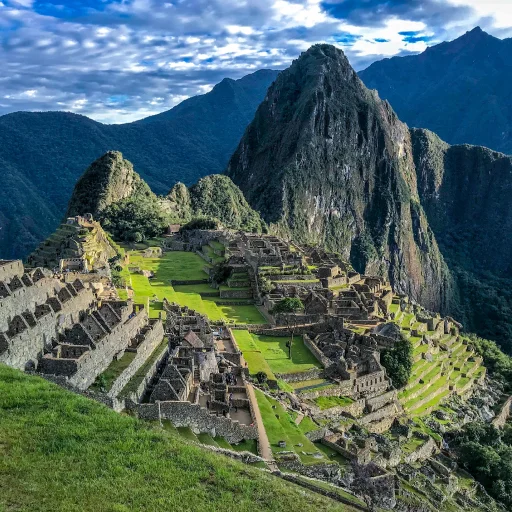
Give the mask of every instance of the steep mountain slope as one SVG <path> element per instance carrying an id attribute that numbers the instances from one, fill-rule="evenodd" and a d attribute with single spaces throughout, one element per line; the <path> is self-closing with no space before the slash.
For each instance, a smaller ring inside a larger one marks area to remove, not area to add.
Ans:
<path id="1" fill-rule="evenodd" d="M 411 134 L 417 173 L 419 194 L 428 219 L 456 281 L 458 293 L 453 308 L 454 315 L 463 320 L 466 328 L 498 341 L 510 351 L 512 335 L 512 281 L 510 277 L 512 269 L 512 243 L 508 235 L 512 228 L 512 212 L 510 208 L 512 193 L 512 157 L 481 147 L 465 145 L 449 146 L 428 130 L 412 129 Z"/>
<path id="2" fill-rule="evenodd" d="M 167 112 L 138 122 L 122 125 L 103 125 L 83 116 L 60 112 L 29 113 L 19 112 L 0 117 L 0 172 L 4 186 L 0 187 L 0 252 L 4 258 L 23 257 L 56 228 L 63 216 L 75 182 L 91 162 L 110 150 L 119 150 L 134 164 L 138 171 L 156 193 L 163 194 L 178 180 L 190 184 L 206 174 L 223 171 L 230 156 L 270 84 L 277 75 L 276 71 L 262 70 L 238 80 L 225 79 L 207 94 L 189 99 Z"/>
<path id="3" fill-rule="evenodd" d="M 171 190 L 166 198 L 166 203 L 175 222 L 186 223 L 195 218 L 202 218 L 217 219 L 226 227 L 248 231 L 261 232 L 266 230 L 266 225 L 258 213 L 250 207 L 241 190 L 230 178 L 224 175 L 210 175 L 200 179 L 196 184 L 188 188 L 182 183 L 177 183 Z"/>
<path id="4" fill-rule="evenodd" d="M 259 232 L 267 228 L 259 215 L 250 207 L 240 189 L 225 175 L 208 175 L 189 188 L 179 181 L 164 198 L 156 196 L 145 181 L 134 170 L 132 163 L 124 158 L 120 152 L 110 151 L 91 164 L 77 182 L 70 200 L 66 216 L 75 216 L 90 213 L 118 240 L 136 241 L 162 235 L 170 223 L 184 224 L 196 218 L 217 219 L 224 227 Z"/>
<path id="5" fill-rule="evenodd" d="M 325 244 L 328 248 L 341 252 L 361 272 L 387 274 L 397 290 L 405 292 L 434 310 L 444 309 L 448 301 L 449 289 L 448 273 L 419 201 L 409 130 L 396 116 L 391 107 L 363 85 L 341 50 L 328 45 L 316 45 L 306 52 L 276 79 L 244 135 L 228 166 L 227 173 L 242 190 L 251 205 L 280 233 L 291 232 L 298 241 Z"/>
<path id="6" fill-rule="evenodd" d="M 109 151 L 90 165 L 75 186 L 71 199 L 68 205 L 67 216 L 74 216 L 89 213 L 94 215 L 101 214 L 108 206 L 128 198 L 136 200 L 144 196 L 156 198 L 148 186 L 133 169 L 132 165 L 129 161 L 125 160 L 120 152 Z"/>
<path id="7" fill-rule="evenodd" d="M 387 59 L 374 63 L 359 74 L 367 87 L 378 90 L 380 96 L 390 102 L 400 118 L 410 126 L 429 128 L 449 143 L 456 144 L 466 143 L 482 145 L 512 155 L 512 101 L 510 93 L 510 84 L 512 80 L 512 64 L 509 57 L 512 52 L 512 38 L 501 40 L 485 33 L 478 27 L 455 40 L 430 47 L 419 55 Z"/>

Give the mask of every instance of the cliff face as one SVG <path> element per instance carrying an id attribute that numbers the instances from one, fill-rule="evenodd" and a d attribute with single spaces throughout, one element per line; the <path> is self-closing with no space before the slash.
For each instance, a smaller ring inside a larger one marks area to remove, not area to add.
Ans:
<path id="1" fill-rule="evenodd" d="M 512 157 L 482 147 L 465 145 L 449 146 L 428 130 L 412 129 L 411 133 L 418 179 L 419 194 L 431 226 L 439 239 L 448 249 L 452 242 L 463 243 L 466 256 L 471 260 L 474 267 L 484 268 L 489 271 L 508 274 L 512 269 L 512 244 L 508 236 L 512 227 L 512 211 L 509 206 L 512 195 Z"/>
<path id="2" fill-rule="evenodd" d="M 512 349 L 512 280 L 510 276 L 512 269 L 512 243 L 508 234 L 512 228 L 512 213 L 509 200 L 512 196 L 512 157 L 482 147 L 465 145 L 449 146 L 428 130 L 412 129 L 411 133 L 421 201 L 454 280 L 453 293 L 449 309 L 452 314 L 463 321 L 466 330 L 476 332 L 484 337 L 498 341 L 509 353 Z"/>
<path id="3" fill-rule="evenodd" d="M 82 215 L 86 213 L 99 214 L 109 206 L 129 197 L 133 198 L 139 196 L 154 196 L 149 187 L 133 169 L 132 164 L 127 160 L 123 159 L 121 152 L 109 151 L 90 165 L 76 184 L 67 211 L 67 216 Z"/>
<path id="4" fill-rule="evenodd" d="M 242 190 L 249 202 L 275 230 L 283 234 L 290 233 L 300 242 L 322 244 L 350 259 L 355 268 L 361 272 L 387 274 L 395 288 L 408 294 L 432 309 L 444 309 L 448 299 L 449 281 L 447 270 L 419 200 L 410 134 L 407 126 L 400 122 L 389 105 L 365 87 L 340 50 L 328 45 L 316 45 L 306 52 L 281 74 L 270 88 L 229 163 L 227 173 Z"/>

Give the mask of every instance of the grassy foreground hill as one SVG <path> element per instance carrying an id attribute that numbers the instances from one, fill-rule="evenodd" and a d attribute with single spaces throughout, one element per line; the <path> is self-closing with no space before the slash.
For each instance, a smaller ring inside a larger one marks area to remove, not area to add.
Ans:
<path id="1" fill-rule="evenodd" d="M 302 511 L 345 511 L 349 508 L 222 456 L 207 452 L 170 433 L 152 428 L 133 418 L 121 415 L 95 402 L 67 391 L 42 379 L 0 365 L 0 511 L 76 511 L 113 512 L 170 510 L 199 511 L 235 510 L 242 511 L 290 511 L 298 508 Z"/>

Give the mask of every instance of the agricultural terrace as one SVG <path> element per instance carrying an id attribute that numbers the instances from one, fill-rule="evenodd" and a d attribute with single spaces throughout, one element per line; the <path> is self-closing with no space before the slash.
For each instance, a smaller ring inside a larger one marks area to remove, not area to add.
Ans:
<path id="1" fill-rule="evenodd" d="M 168 300 L 193 309 L 208 316 L 211 321 L 217 321 L 222 320 L 228 323 L 247 324 L 265 324 L 265 319 L 253 304 L 230 304 L 228 299 L 220 299 L 219 292 L 207 284 L 208 275 L 205 270 L 210 266 L 201 257 L 194 253 L 173 251 L 163 253 L 162 257 L 144 257 L 144 250 L 128 251 L 130 262 L 123 270 L 122 275 L 133 291 L 136 302 L 149 303 L 150 317 L 157 317 L 162 310 L 162 304 L 164 297 Z M 202 284 L 178 285 L 174 287 L 170 281 L 195 281 L 204 280 Z M 139 270 L 153 271 L 154 277 L 149 278 L 141 274 Z"/>
<path id="2" fill-rule="evenodd" d="M 291 451 L 295 451 L 304 464 L 324 463 L 328 461 L 326 455 L 312 442 L 307 438 L 305 434 L 310 431 L 318 428 L 309 418 L 298 420 L 297 413 L 288 410 L 278 401 L 266 395 L 261 391 L 257 389 L 255 391 L 258 404 L 264 425 L 273 453 Z M 278 446 L 283 440 L 286 446 Z"/>
<path id="3" fill-rule="evenodd" d="M 304 344 L 302 336 L 294 336 L 292 347 L 291 359 L 288 357 L 289 353 L 287 343 L 291 340 L 290 336 L 277 337 L 275 336 L 266 336 L 254 334 L 246 330 L 233 330 L 233 334 L 240 350 L 242 351 L 244 358 L 248 365 L 250 373 L 254 375 L 261 371 L 265 372 L 270 379 L 276 379 L 275 374 L 289 374 L 302 372 L 316 368 L 321 368 L 320 364 L 309 350 Z"/>
<path id="4" fill-rule="evenodd" d="M 412 344 L 413 348 L 413 359 L 414 363 L 409 381 L 405 388 L 400 391 L 399 399 L 407 412 L 413 417 L 422 417 L 440 408 L 443 401 L 453 394 L 464 395 L 471 387 L 485 372 L 485 368 L 481 366 L 482 360 L 472 349 L 470 340 L 460 335 L 444 334 L 431 345 L 423 341 L 423 336 L 413 336 L 411 330 L 418 330 L 420 324 L 413 313 L 409 311 L 401 311 L 394 303 L 395 321 Z M 425 335 L 432 337 L 434 332 L 424 331 Z"/>

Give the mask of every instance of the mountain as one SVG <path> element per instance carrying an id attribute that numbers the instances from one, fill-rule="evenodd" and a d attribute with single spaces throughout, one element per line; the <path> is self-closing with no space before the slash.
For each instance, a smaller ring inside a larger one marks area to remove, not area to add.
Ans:
<path id="1" fill-rule="evenodd" d="M 278 76 L 245 133 L 227 168 L 227 174 L 243 191 L 249 203 L 280 234 L 290 233 L 299 242 L 325 245 L 328 249 L 340 252 L 345 259 L 349 258 L 358 271 L 370 274 L 387 274 L 396 289 L 408 294 L 431 309 L 445 310 L 449 299 L 450 285 L 448 271 L 420 203 L 409 130 L 397 117 L 388 103 L 381 100 L 375 92 L 367 89 L 351 67 L 342 51 L 330 45 L 315 45 Z"/>
<path id="2" fill-rule="evenodd" d="M 237 80 L 225 79 L 214 87 L 209 93 L 186 100 L 169 111 L 137 122 L 120 125 L 105 125 L 80 115 L 61 112 L 18 112 L 0 117 L 0 175 L 2 179 L 0 190 L 0 252 L 4 258 L 24 257 L 55 229 L 65 214 L 67 202 L 78 179 L 91 162 L 110 150 L 120 151 L 133 163 L 140 174 L 157 194 L 165 194 L 174 183 L 180 180 L 190 185 L 204 175 L 222 172 L 246 127 L 278 71 L 262 70 Z"/>
<path id="3" fill-rule="evenodd" d="M 156 197 L 148 186 L 134 170 L 131 162 L 125 160 L 120 152 L 109 151 L 90 165 L 80 178 L 75 186 L 68 208 L 66 216 L 75 216 L 90 213 L 96 216 L 101 213 L 109 206 L 127 199 L 138 200 L 145 196 L 152 197 L 156 202 Z"/>
<path id="4" fill-rule="evenodd" d="M 119 152 L 109 151 L 91 164 L 77 182 L 69 202 L 66 217 L 91 215 L 117 240 L 128 241 L 138 241 L 162 235 L 171 223 L 186 224 L 193 220 L 215 221 L 228 228 L 249 231 L 260 232 L 267 229 L 259 214 L 250 207 L 240 189 L 225 175 L 208 175 L 190 187 L 180 182 L 175 185 L 166 197 L 158 197 L 134 169 L 133 165 Z M 41 245 L 46 248 L 47 241 Z"/>
<path id="5" fill-rule="evenodd" d="M 512 227 L 510 200 L 512 196 L 512 157 L 481 146 L 450 145 L 429 130 L 409 128 L 398 119 L 388 102 L 380 99 L 376 91 L 368 90 L 349 65 L 343 53 L 331 46 L 317 45 L 306 52 L 275 80 L 228 165 L 227 173 L 242 190 L 253 208 L 260 212 L 273 229 L 283 234 L 290 233 L 301 242 L 323 244 L 342 253 L 359 272 L 387 274 L 396 290 L 407 293 L 425 306 L 442 311 L 462 320 L 466 329 L 499 342 L 506 351 L 512 352 L 512 243 L 508 234 Z"/>
<path id="6" fill-rule="evenodd" d="M 466 145 L 449 146 L 433 133 L 423 129 L 412 129 L 411 134 L 421 202 L 455 282 L 453 302 L 450 308 L 452 314 L 463 321 L 466 329 L 495 340 L 511 352 L 512 326 L 512 243 L 508 235 L 512 228 L 512 212 L 510 207 L 512 194 L 512 157 L 482 147 Z"/>
<path id="7" fill-rule="evenodd" d="M 510 84 L 512 80 L 512 64 L 510 57 L 512 50 L 512 38 L 501 40 L 488 34 L 478 27 L 453 41 L 446 42 L 430 47 L 419 55 L 391 58 L 376 62 L 358 74 L 367 87 L 378 90 L 380 96 L 390 102 L 400 118 L 410 126 L 426 128 L 435 132 L 444 140 L 452 144 L 469 144 L 482 145 L 507 154 L 512 154 L 512 98 L 510 94 Z"/>

